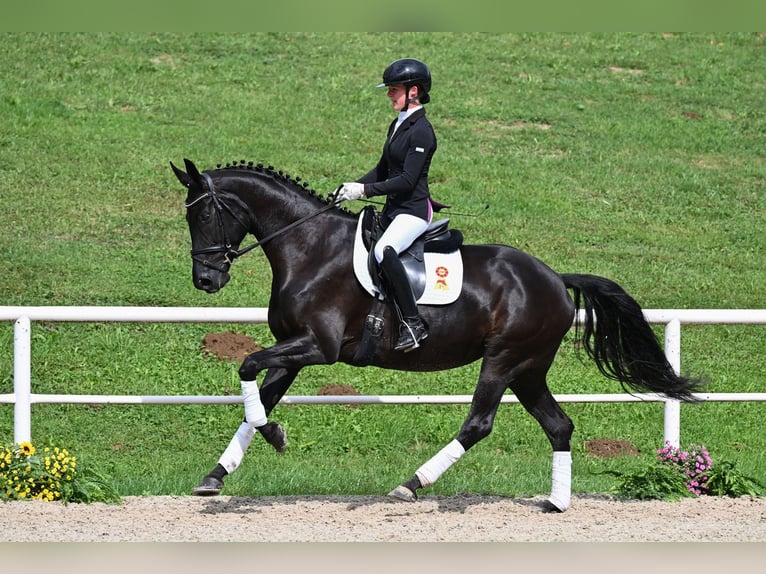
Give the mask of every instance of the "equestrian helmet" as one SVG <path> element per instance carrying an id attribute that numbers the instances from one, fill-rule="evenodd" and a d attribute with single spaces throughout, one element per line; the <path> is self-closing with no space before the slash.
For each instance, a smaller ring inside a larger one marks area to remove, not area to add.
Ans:
<path id="1" fill-rule="evenodd" d="M 403 58 L 392 62 L 383 72 L 383 81 L 377 87 L 386 87 L 398 84 L 402 84 L 408 87 L 416 84 L 419 88 L 421 102 L 424 103 L 430 99 L 428 93 L 431 88 L 431 76 L 430 71 L 427 65 L 421 61 L 411 58 Z"/>

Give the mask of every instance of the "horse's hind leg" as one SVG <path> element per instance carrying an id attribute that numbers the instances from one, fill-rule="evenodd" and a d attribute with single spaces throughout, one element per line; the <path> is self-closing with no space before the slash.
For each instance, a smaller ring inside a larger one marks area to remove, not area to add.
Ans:
<path id="1" fill-rule="evenodd" d="M 551 444 L 553 451 L 552 476 L 552 484 L 551 493 L 548 499 L 550 505 L 548 509 L 562 512 L 569 508 L 571 500 L 571 439 L 574 429 L 573 422 L 563 411 L 550 392 L 546 383 L 547 368 L 543 371 L 530 371 L 511 384 L 511 388 L 525 409 L 536 419 L 543 429 Z"/>
<path id="2" fill-rule="evenodd" d="M 193 494 L 200 496 L 211 496 L 219 494 L 222 490 L 224 477 L 238 468 L 254 436 L 256 430 L 279 452 L 283 452 L 286 447 L 286 435 L 284 429 L 277 422 L 266 422 L 257 426 L 249 422 L 247 415 L 219 459 L 217 464 L 201 481 L 193 490 Z M 285 393 L 296 377 L 300 370 L 268 369 L 261 388 L 257 392 L 259 401 L 263 408 L 263 420 L 273 409 Z M 247 385 L 243 384 L 243 391 Z M 249 400 L 246 394 L 245 401 Z M 255 385 L 254 381 L 251 386 Z"/>
<path id="3" fill-rule="evenodd" d="M 523 405 L 541 425 L 553 448 L 552 490 L 548 500 L 551 510 L 564 511 L 569 507 L 571 498 L 571 461 L 570 442 L 574 427 L 570 418 L 564 413 L 547 388 L 545 377 L 550 364 L 548 360 L 544 366 L 525 370 L 513 378 L 519 369 L 512 371 L 513 382 L 509 385 Z M 417 498 L 417 490 L 433 483 L 472 446 L 490 434 L 499 404 L 507 387 L 504 379 L 490 375 L 491 370 L 485 361 L 479 383 L 475 390 L 470 411 L 457 437 L 418 470 L 412 478 L 388 494 L 397 499 L 414 502 Z"/>
<path id="4" fill-rule="evenodd" d="M 507 387 L 506 383 L 492 377 L 488 377 L 484 367 L 482 375 L 473 396 L 471 407 L 457 437 L 417 470 L 412 478 L 389 493 L 391 497 L 406 501 L 413 502 L 417 500 L 417 490 L 432 484 L 469 449 L 481 440 L 490 434 L 499 404 Z"/>

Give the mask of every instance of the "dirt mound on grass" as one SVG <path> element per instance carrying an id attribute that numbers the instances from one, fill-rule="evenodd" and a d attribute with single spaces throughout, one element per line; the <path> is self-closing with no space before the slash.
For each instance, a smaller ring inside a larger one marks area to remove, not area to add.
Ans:
<path id="1" fill-rule="evenodd" d="M 251 338 L 243 334 L 230 332 L 220 332 L 216 333 L 208 333 L 203 337 L 202 346 L 204 351 L 208 354 L 224 361 L 241 361 L 250 354 L 262 350 L 262 347 Z"/>
<path id="2" fill-rule="evenodd" d="M 640 454 L 640 450 L 626 440 L 622 440 L 603 438 L 597 438 L 586 441 L 585 448 L 586 453 L 599 458 L 612 458 L 620 456 L 631 455 L 635 456 Z"/>

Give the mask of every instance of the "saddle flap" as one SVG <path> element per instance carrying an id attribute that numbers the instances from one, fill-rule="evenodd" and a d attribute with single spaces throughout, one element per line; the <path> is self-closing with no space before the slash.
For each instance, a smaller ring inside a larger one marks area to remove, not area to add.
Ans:
<path id="1" fill-rule="evenodd" d="M 359 226 L 360 226 L 365 249 L 370 250 L 379 237 L 382 232 L 379 220 L 379 214 L 372 205 L 369 205 L 364 207 L 360 213 Z"/>

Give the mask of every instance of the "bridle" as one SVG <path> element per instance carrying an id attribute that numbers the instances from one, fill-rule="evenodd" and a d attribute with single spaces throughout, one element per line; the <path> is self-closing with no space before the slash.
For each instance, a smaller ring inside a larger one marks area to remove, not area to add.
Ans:
<path id="1" fill-rule="evenodd" d="M 227 234 L 223 219 L 224 211 L 228 212 L 244 229 L 248 229 L 234 212 L 220 197 L 216 192 L 212 179 L 208 173 L 202 173 L 207 189 L 204 193 L 192 201 L 184 204 L 187 210 L 205 198 L 210 198 L 215 209 L 217 226 L 219 230 L 219 235 L 224 240 L 219 244 L 190 250 L 192 259 L 207 267 L 214 269 L 223 273 L 227 271 L 224 265 L 229 265 L 242 254 L 234 246 Z M 224 253 L 224 264 L 218 265 L 211 262 L 202 256 L 213 253 Z"/>
<path id="2" fill-rule="evenodd" d="M 228 237 L 223 220 L 224 211 L 228 212 L 245 230 L 250 229 L 222 199 L 216 191 L 211 176 L 204 172 L 200 174 L 204 179 L 207 189 L 204 193 L 192 201 L 184 204 L 187 209 L 195 205 L 203 199 L 209 197 L 213 203 L 216 212 L 217 226 L 223 239 L 220 244 L 191 250 L 192 259 L 207 267 L 223 273 L 227 272 L 225 265 L 229 266 L 239 257 L 258 247 L 262 246 L 273 239 L 308 220 L 337 206 L 339 202 L 334 201 L 315 212 L 301 218 L 261 240 L 241 249 L 236 249 Z M 204 258 L 199 257 L 213 253 L 224 253 L 224 264 L 217 265 Z"/>

